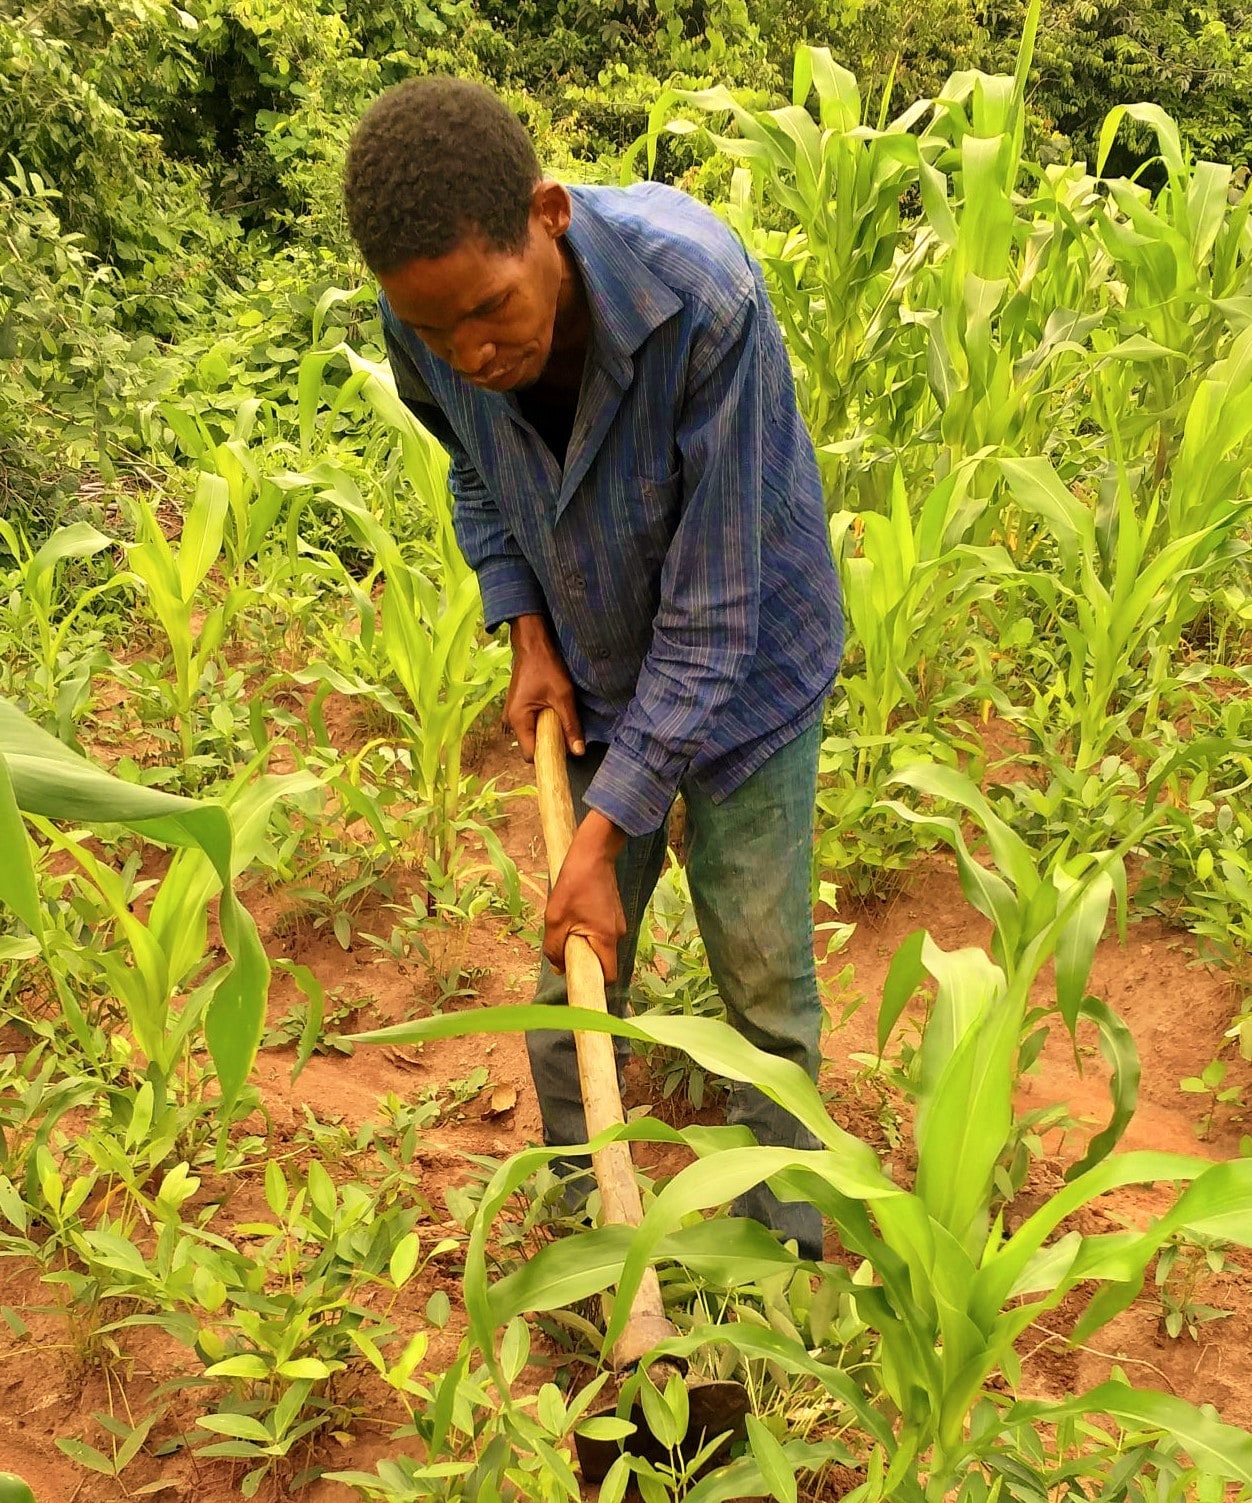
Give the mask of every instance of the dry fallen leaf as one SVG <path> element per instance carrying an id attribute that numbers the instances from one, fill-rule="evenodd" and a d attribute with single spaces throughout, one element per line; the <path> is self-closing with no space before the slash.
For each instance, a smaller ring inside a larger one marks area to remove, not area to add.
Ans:
<path id="1" fill-rule="evenodd" d="M 516 1087 L 509 1085 L 501 1085 L 495 1087 L 492 1091 L 489 1104 L 485 1116 L 495 1116 L 502 1115 L 512 1110 L 516 1105 L 518 1093 Z"/>

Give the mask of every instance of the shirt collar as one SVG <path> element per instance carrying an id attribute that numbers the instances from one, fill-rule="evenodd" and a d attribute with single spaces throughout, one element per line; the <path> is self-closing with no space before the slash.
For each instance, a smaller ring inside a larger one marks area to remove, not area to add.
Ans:
<path id="1" fill-rule="evenodd" d="M 673 290 L 652 273 L 621 236 L 596 202 L 599 189 L 573 186 L 569 190 L 574 208 L 565 238 L 581 272 L 591 308 L 596 340 L 603 363 L 623 386 L 629 384 L 633 369 L 630 358 L 655 329 L 682 310 L 683 303 Z"/>

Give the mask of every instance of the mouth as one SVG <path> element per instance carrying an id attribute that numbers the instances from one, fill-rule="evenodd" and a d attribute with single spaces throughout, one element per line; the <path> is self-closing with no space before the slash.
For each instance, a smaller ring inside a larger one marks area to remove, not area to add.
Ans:
<path id="1" fill-rule="evenodd" d="M 527 351 L 511 362 L 493 367 L 490 371 L 468 378 L 472 384 L 479 388 L 500 391 L 507 390 L 521 380 L 530 361 L 532 355 Z"/>
<path id="2" fill-rule="evenodd" d="M 484 389 L 501 389 L 507 386 L 517 369 L 517 365 L 509 365 L 484 374 L 469 377 L 471 384 Z"/>

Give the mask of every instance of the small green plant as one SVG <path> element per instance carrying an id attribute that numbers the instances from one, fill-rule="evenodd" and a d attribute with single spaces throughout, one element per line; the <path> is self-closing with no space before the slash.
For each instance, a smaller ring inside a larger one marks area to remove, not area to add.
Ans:
<path id="1" fill-rule="evenodd" d="M 15 527 L 0 518 L 0 540 L 14 557 L 13 572 L 0 572 L 0 633 L 27 657 L 26 671 L 17 678 L 17 659 L 8 663 L 6 693 L 19 690 L 24 700 L 69 744 L 74 744 L 77 726 L 87 710 L 93 675 L 109 661 L 103 642 L 103 635 L 92 619 L 101 602 L 127 583 L 124 575 L 111 573 L 71 594 L 64 579 L 66 563 L 95 558 L 111 546 L 111 540 L 85 520 L 58 529 L 36 550 Z"/>
<path id="2" fill-rule="evenodd" d="M 662 1015 L 725 1018 L 725 1007 L 710 976 L 704 946 L 697 926 L 685 871 L 671 853 L 670 863 L 659 880 L 641 930 L 633 1000 L 635 1008 Z M 667 1116 L 686 1110 L 699 1112 L 709 1097 L 720 1092 L 721 1083 L 709 1077 L 687 1054 L 636 1042 L 633 1050 L 641 1055 L 650 1078 L 648 1097 L 656 1110 Z"/>
<path id="3" fill-rule="evenodd" d="M 511 1320 L 501 1339 L 499 1375 L 485 1365 L 471 1366 L 464 1352 L 441 1375 L 417 1375 L 412 1361 L 392 1369 L 376 1364 L 381 1375 L 403 1398 L 412 1420 L 398 1435 L 418 1438 L 428 1461 L 402 1456 L 380 1462 L 375 1473 L 331 1472 L 328 1478 L 354 1487 L 367 1498 L 384 1503 L 468 1503 L 484 1497 L 518 1497 L 541 1503 L 575 1503 L 584 1495 L 573 1470 L 568 1436 L 583 1419 L 607 1379 L 598 1378 L 571 1400 L 552 1382 L 544 1382 L 535 1394 L 518 1398 L 511 1390 L 530 1360 L 530 1333 L 523 1319 Z"/>
<path id="4" fill-rule="evenodd" d="M 23 815 L 34 823 L 51 845 L 73 861 L 107 908 L 116 927 L 117 948 L 99 955 L 99 969 L 126 1008 L 128 1024 L 153 1069 L 154 1111 L 158 1113 L 195 1029 L 202 1027 L 219 1078 L 222 1112 L 228 1115 L 243 1091 L 263 1025 L 270 969 L 252 920 L 233 892 L 240 847 L 262 840 L 267 812 L 291 781 L 262 779 L 237 789 L 231 814 L 221 804 L 195 801 L 120 782 L 67 749 L 4 701 L 0 701 L 0 823 L 9 857 L 0 873 L 0 902 L 16 914 L 43 953 L 67 1022 L 86 1053 L 94 1053 L 92 1030 L 71 985 L 76 958 L 47 948 L 57 931 L 46 925 Z M 52 821 L 66 817 L 122 824 L 180 848 L 144 921 L 132 913 L 122 881 L 101 859 Z M 232 960 L 216 967 L 207 944 L 207 904 L 220 891 L 220 927 Z M 181 1011 L 172 1005 L 178 988 L 193 988 L 192 999 Z"/>
<path id="5" fill-rule="evenodd" d="M 1168 827 L 1150 847 L 1150 865 L 1136 898 L 1174 923 L 1182 924 L 1199 939 L 1201 954 L 1237 974 L 1252 951 L 1252 815 L 1247 803 L 1247 791 L 1252 782 L 1252 755 L 1249 748 L 1249 720 L 1239 701 L 1227 701 L 1203 725 L 1204 706 L 1189 708 L 1189 718 L 1204 727 L 1203 744 L 1212 750 L 1180 783 L 1170 809 Z M 1232 1035 L 1238 1039 L 1242 1057 L 1252 1059 L 1252 1031 L 1240 1027 L 1238 1017 Z"/>
<path id="6" fill-rule="evenodd" d="M 1068 842 L 1037 857 L 1027 842 L 999 815 L 972 779 L 949 767 L 917 765 L 895 775 L 891 781 L 956 806 L 972 818 L 986 839 L 991 864 L 975 861 L 958 819 L 892 801 L 888 806 L 904 820 L 933 828 L 952 846 L 965 898 L 993 924 L 992 956 L 1013 984 L 1030 984 L 1049 960 L 1053 961 L 1055 1006 L 1032 1005 L 1023 1016 L 1016 1071 L 1026 1070 L 1038 1058 L 1055 1015 L 1075 1038 L 1081 1023 L 1095 1028 L 1105 1057 L 1110 1064 L 1110 1122 L 1090 1139 L 1085 1157 L 1069 1172 L 1074 1176 L 1096 1163 L 1115 1146 L 1134 1113 L 1140 1077 L 1139 1054 L 1129 1029 L 1104 1001 L 1089 994 L 1087 988 L 1096 950 L 1113 902 L 1119 930 L 1124 934 L 1126 903 L 1125 855 L 1159 820 L 1150 807 L 1114 849 L 1070 855 Z M 879 1013 L 879 1053 L 911 994 L 898 986 L 894 962 Z M 918 933 L 897 954 L 902 977 L 915 974 L 907 946 L 927 943 Z"/>
<path id="7" fill-rule="evenodd" d="M 324 461 L 306 474 L 286 478 L 293 487 L 313 485 L 323 499 L 334 505 L 376 560 L 364 587 L 351 580 L 360 629 L 353 637 L 326 635 L 327 660 L 297 674 L 303 682 L 326 684 L 349 694 L 367 694 L 394 715 L 406 738 L 416 795 L 429 812 L 427 835 L 431 857 L 441 872 L 451 874 L 456 865 L 460 839 L 469 828 L 461 766 L 464 738 L 480 715 L 502 694 L 507 682 L 507 653 L 502 643 L 480 641 L 481 602 L 476 577 L 458 554 L 450 536 L 450 511 L 444 475 L 427 461 L 423 480 L 432 508 L 448 534 L 441 556 L 443 580 L 412 563 L 391 533 L 365 503 L 352 476 Z M 386 416 L 400 427 L 407 455 L 416 444 L 432 444 L 397 397 L 381 369 L 370 368 L 366 385 Z M 369 590 L 376 575 L 385 575 L 386 585 L 377 615 Z M 397 681 L 405 698 L 399 699 L 380 678 Z M 305 360 L 325 364 L 325 355 L 315 352 Z"/>
<path id="8" fill-rule="evenodd" d="M 689 1395 L 682 1374 L 671 1369 L 662 1388 L 658 1386 L 649 1370 L 644 1370 L 622 1390 L 638 1401 L 649 1433 L 667 1455 L 657 1460 L 623 1452 L 602 1482 L 599 1495 L 609 1503 L 620 1503 L 632 1485 L 644 1503 L 674 1503 L 689 1497 L 703 1468 L 725 1447 L 729 1432 L 697 1437 L 698 1444 L 692 1444 Z M 577 1427 L 579 1433 L 594 1439 L 627 1443 L 635 1428 L 635 1422 L 618 1416 L 593 1417 Z M 764 1455 L 768 1469 L 782 1452 L 768 1427 L 754 1416 L 749 1418 L 749 1442 L 755 1454 Z"/>
<path id="9" fill-rule="evenodd" d="M 155 511 L 142 499 L 134 504 L 136 542 L 128 548 L 128 563 L 143 591 L 144 599 L 168 641 L 173 669 L 172 679 L 157 679 L 156 686 L 164 686 L 170 717 L 175 722 L 183 764 L 191 763 L 197 749 L 196 713 L 202 680 L 216 658 L 229 624 L 250 596 L 246 587 L 232 586 L 221 600 L 211 604 L 201 592 L 207 577 L 221 554 L 230 502 L 229 486 L 220 476 L 201 471 L 194 499 L 184 514 L 177 547 L 166 537 Z"/>
<path id="10" fill-rule="evenodd" d="M 418 1212 L 358 1183 L 336 1187 L 320 1161 L 312 1161 L 302 1182 L 291 1183 L 278 1162 L 270 1159 L 265 1172 L 265 1196 L 273 1221 L 239 1224 L 230 1238 L 184 1220 L 183 1210 L 200 1185 L 184 1163 L 166 1174 L 155 1197 L 144 1202 L 145 1216 L 160 1228 L 154 1253 L 146 1254 L 118 1220 L 69 1227 L 65 1240 L 78 1266 L 44 1276 L 64 1289 L 75 1306 L 97 1312 L 96 1337 L 115 1343 L 120 1333 L 140 1325 L 158 1325 L 196 1354 L 203 1373 L 168 1384 L 161 1400 L 188 1389 L 214 1394 L 188 1440 L 197 1455 L 235 1459 L 251 1464 L 240 1485 L 244 1496 L 254 1497 L 265 1478 L 307 1456 L 317 1436 L 350 1422 L 356 1407 L 342 1377 L 355 1362 L 372 1361 L 399 1336 L 390 1313 L 400 1292 L 432 1261 L 458 1246 L 447 1238 L 424 1245 L 414 1227 Z M 82 1186 L 78 1180 L 64 1194 L 61 1215 L 73 1199 L 82 1204 Z M 101 1312 L 132 1306 L 134 1313 L 106 1320 Z M 432 1306 L 431 1323 L 447 1316 Z M 382 1294 L 382 1308 L 376 1308 L 370 1294 Z"/>
<path id="11" fill-rule="evenodd" d="M 117 1480 L 144 1448 L 153 1427 L 163 1415 L 165 1409 L 159 1408 L 132 1424 L 113 1414 L 96 1411 L 91 1417 L 108 1436 L 108 1454 L 78 1438 L 58 1437 L 55 1445 L 71 1460 L 88 1470 Z"/>
<path id="12" fill-rule="evenodd" d="M 565 1195 L 566 1178 L 540 1165 L 532 1177 L 518 1186 L 505 1212 L 499 1217 L 493 1230 L 492 1262 L 497 1274 L 509 1271 L 566 1232 L 584 1230 L 587 1219 L 581 1206 L 572 1213 Z M 449 1215 L 467 1233 L 473 1228 L 484 1197 L 499 1166 L 499 1160 L 481 1155 L 467 1155 L 471 1174 L 464 1183 L 445 1188 L 444 1199 Z M 570 1326 L 555 1327 L 551 1322 L 545 1328 L 558 1340 L 568 1337 Z M 580 1319 L 573 1323 L 581 1340 L 587 1333 Z M 553 1320 L 560 1324 L 568 1312 L 554 1312 Z"/>
<path id="13" fill-rule="evenodd" d="M 339 1025 L 358 1019 L 360 1014 L 375 1005 L 372 998 L 348 999 L 333 993 L 323 1010 L 315 1040 L 312 1045 L 312 1053 L 321 1055 L 334 1054 L 349 1057 L 354 1053 L 354 1044 L 339 1030 Z M 261 1041 L 261 1048 L 281 1048 L 299 1045 L 309 1031 L 311 1003 L 307 1001 L 295 1005 L 268 1028 Z"/>
<path id="14" fill-rule="evenodd" d="M 1161 1306 L 1161 1325 L 1168 1338 L 1177 1339 L 1185 1332 L 1194 1341 L 1200 1340 L 1200 1326 L 1228 1318 L 1234 1312 L 1202 1302 L 1199 1298 L 1201 1286 L 1212 1276 L 1220 1275 L 1228 1266 L 1227 1249 L 1219 1239 L 1175 1234 L 1163 1248 L 1157 1258 L 1155 1282 Z"/>
<path id="15" fill-rule="evenodd" d="M 1223 1085 L 1227 1075 L 1228 1067 L 1227 1062 L 1219 1057 L 1210 1061 L 1199 1075 L 1184 1077 L 1179 1081 L 1181 1091 L 1203 1097 L 1206 1105 L 1201 1121 L 1196 1124 L 1197 1135 L 1204 1141 L 1211 1136 L 1220 1107 L 1242 1102 L 1243 1093 L 1240 1087 Z"/>

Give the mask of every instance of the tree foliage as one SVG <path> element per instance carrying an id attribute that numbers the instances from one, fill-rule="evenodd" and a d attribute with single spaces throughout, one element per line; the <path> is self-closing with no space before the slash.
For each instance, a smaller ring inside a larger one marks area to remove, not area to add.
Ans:
<path id="1" fill-rule="evenodd" d="M 1040 29 L 1031 102 L 1041 125 L 1071 140 L 1076 151 L 1094 160 L 1095 139 L 1106 110 L 1118 104 L 1151 100 L 1172 115 L 1197 157 L 1244 166 L 1252 159 L 1252 16 L 1235 0 L 1051 0 Z M 990 63 L 998 68 L 1010 63 L 1024 6 L 1014 0 L 1007 7 L 987 14 L 987 46 Z M 1149 132 L 1129 137 L 1129 148 L 1113 160 L 1114 171 L 1130 171 L 1154 149 Z"/>
<path id="2" fill-rule="evenodd" d="M 353 121 L 380 90 L 417 72 L 448 71 L 485 80 L 503 92 L 536 137 L 549 168 L 587 180 L 615 180 L 621 155 L 646 131 L 661 79 L 692 87 L 724 81 L 766 106 L 788 96 L 793 51 L 803 41 L 825 44 L 863 80 L 866 115 L 939 90 L 955 71 L 1011 67 L 1024 12 L 1023 0 L 690 0 L 182 0 L 50 0 L 35 9 L 0 0 L 0 172 L 6 228 L 0 244 L 0 381 L 5 495 L 71 497 L 83 466 L 105 475 L 140 442 L 145 413 L 180 373 L 170 348 L 222 360 L 224 311 L 256 295 L 300 307 L 354 263 L 339 204 L 340 162 Z M 1031 90 L 1032 121 L 1043 160 L 1094 155 L 1099 125 L 1110 105 L 1151 97 L 1173 115 L 1195 155 L 1245 165 L 1252 154 L 1252 30 L 1235 0 L 1047 0 Z M 724 193 L 726 164 L 690 135 L 662 140 L 656 172 L 697 192 Z M 292 359 L 306 333 L 307 307 L 284 339 L 239 352 L 241 368 L 269 369 L 271 348 Z M 1152 140 L 1132 121 L 1119 136 L 1111 168 L 1126 173 L 1153 154 Z"/>

